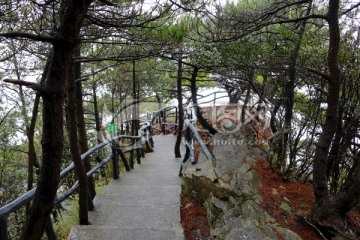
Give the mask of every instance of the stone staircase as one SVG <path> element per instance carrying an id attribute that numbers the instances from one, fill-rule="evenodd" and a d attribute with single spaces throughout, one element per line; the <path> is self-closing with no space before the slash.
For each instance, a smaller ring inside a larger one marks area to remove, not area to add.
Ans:
<path id="1" fill-rule="evenodd" d="M 68 238 L 70 240 L 177 240 L 184 239 L 183 230 L 180 221 L 180 201 L 181 185 L 178 173 L 181 159 L 175 159 L 173 151 L 175 136 L 172 135 L 154 136 L 155 147 L 155 151 L 146 155 L 141 165 L 135 165 L 135 169 L 130 172 L 125 173 L 121 172 L 120 179 L 114 180 L 104 188 L 101 193 L 94 198 L 95 211 L 89 213 L 89 219 L 92 225 L 82 226 L 74 226 Z"/>

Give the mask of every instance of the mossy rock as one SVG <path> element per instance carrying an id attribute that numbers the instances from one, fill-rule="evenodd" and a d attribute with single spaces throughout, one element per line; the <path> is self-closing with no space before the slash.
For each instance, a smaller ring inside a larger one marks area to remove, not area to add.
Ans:
<path id="1" fill-rule="evenodd" d="M 274 224 L 270 224 L 269 226 L 276 230 L 284 239 L 285 240 L 302 240 L 302 238 L 300 236 L 289 229 L 283 228 L 278 225 Z"/>

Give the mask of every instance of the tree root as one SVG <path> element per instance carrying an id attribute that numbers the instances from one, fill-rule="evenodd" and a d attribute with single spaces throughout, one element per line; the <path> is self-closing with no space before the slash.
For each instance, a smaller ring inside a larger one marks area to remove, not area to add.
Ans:
<path id="1" fill-rule="evenodd" d="M 308 222 L 307 218 L 299 215 L 295 215 L 298 217 L 301 219 L 302 219 L 309 225 L 315 229 L 324 240 L 328 240 L 324 235 L 319 228 L 318 228 L 313 224 L 309 221 Z"/>
<path id="2" fill-rule="evenodd" d="M 335 237 L 331 237 L 330 240 L 331 240 L 340 239 L 346 239 L 353 240 L 357 239 L 357 238 L 353 232 L 349 232 L 344 229 L 346 229 L 346 225 L 347 224 L 343 225 L 343 229 L 340 228 L 336 226 L 333 225 L 335 224 L 327 224 L 316 226 L 317 225 L 311 222 L 305 217 L 297 215 L 295 216 L 300 217 L 298 218 L 302 219 L 309 225 L 315 229 L 324 240 L 329 240 L 325 235 L 332 235 Z M 324 228 L 322 232 L 320 229 L 320 228 Z M 341 238 L 336 238 L 336 236 L 340 237 Z"/>

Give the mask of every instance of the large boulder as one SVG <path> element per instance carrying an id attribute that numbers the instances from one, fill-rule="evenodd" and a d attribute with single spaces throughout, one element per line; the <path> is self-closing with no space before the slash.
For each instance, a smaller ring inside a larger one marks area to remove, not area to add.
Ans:
<path id="1" fill-rule="evenodd" d="M 188 164 L 184 170 L 182 180 L 183 192 L 193 196 L 205 206 L 209 223 L 211 227 L 211 235 L 212 239 L 277 239 L 275 232 L 280 233 L 286 239 L 301 239 L 299 236 L 289 230 L 273 224 L 270 216 L 262 209 L 259 206 L 262 200 L 261 196 L 258 190 L 261 184 L 260 179 L 256 171 L 252 167 L 255 162 L 260 159 L 264 159 L 264 153 L 259 147 L 255 139 L 255 135 L 250 126 L 244 125 L 237 132 L 229 133 L 218 133 L 213 136 L 211 143 L 213 150 L 214 160 L 207 160 L 201 153 L 197 165 Z"/>

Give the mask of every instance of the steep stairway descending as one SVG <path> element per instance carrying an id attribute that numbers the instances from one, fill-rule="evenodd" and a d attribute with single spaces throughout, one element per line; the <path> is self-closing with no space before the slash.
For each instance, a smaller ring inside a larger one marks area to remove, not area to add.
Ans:
<path id="1" fill-rule="evenodd" d="M 120 174 L 120 179 L 114 180 L 107 186 L 103 189 L 102 193 L 94 198 L 95 211 L 89 213 L 89 219 L 92 225 L 84 226 L 74 226 L 69 236 L 68 240 L 161 240 L 177 240 L 184 239 L 183 232 L 180 221 L 180 197 L 181 189 L 180 180 L 178 174 L 181 159 L 174 158 L 173 147 L 174 149 L 175 136 L 172 135 L 154 136 L 155 147 L 155 151 L 146 155 L 141 165 L 135 165 L 135 169 L 130 172 Z"/>

